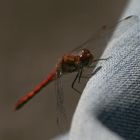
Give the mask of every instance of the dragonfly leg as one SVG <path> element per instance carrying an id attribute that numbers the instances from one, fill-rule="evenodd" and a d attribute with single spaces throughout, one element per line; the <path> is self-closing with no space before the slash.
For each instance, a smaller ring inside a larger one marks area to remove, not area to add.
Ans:
<path id="1" fill-rule="evenodd" d="M 112 57 L 107 57 L 109 58 L 105 58 L 97 59 L 93 60 L 93 63 L 98 61 L 107 60 L 111 58 Z"/>
<path id="2" fill-rule="evenodd" d="M 84 68 L 81 68 L 79 73 L 78 82 L 79 84 L 82 76 L 83 70 L 83 69 Z"/>
<path id="3" fill-rule="evenodd" d="M 97 63 L 95 62 L 101 61 L 105 61 L 111 58 L 112 57 L 107 57 L 109 58 L 96 59 L 92 61 L 91 65 L 88 66 L 88 68 L 95 68 L 95 67 Z"/>
<path id="4" fill-rule="evenodd" d="M 74 87 L 75 83 L 77 80 L 77 78 L 79 78 L 78 83 L 79 83 L 81 78 L 82 72 L 82 70 L 78 71 L 78 72 L 73 82 L 72 81 L 72 86 L 71 84 L 72 89 L 73 89 L 80 94 L 82 93 L 77 89 Z"/>
<path id="5" fill-rule="evenodd" d="M 85 78 L 88 79 L 92 76 L 96 74 L 102 67 L 103 66 L 100 66 L 98 67 L 91 73 L 84 75 L 81 76 L 81 78 Z"/>

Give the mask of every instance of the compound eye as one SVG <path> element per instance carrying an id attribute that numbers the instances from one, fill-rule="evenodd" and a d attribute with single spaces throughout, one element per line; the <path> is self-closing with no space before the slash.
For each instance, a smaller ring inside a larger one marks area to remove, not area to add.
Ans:
<path id="1" fill-rule="evenodd" d="M 88 50 L 84 49 L 82 50 L 82 54 L 86 54 L 89 53 Z"/>
<path id="2" fill-rule="evenodd" d="M 85 54 L 85 50 L 83 48 L 82 53 L 83 54 Z"/>
<path id="3" fill-rule="evenodd" d="M 85 49 L 82 49 L 80 56 L 81 57 L 89 57 L 90 55 L 90 54 L 89 50 Z"/>

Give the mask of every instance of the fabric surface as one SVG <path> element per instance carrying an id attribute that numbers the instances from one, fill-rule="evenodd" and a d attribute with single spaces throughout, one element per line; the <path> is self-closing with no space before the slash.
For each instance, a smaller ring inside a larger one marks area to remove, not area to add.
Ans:
<path id="1" fill-rule="evenodd" d="M 140 54 L 140 25 L 138 17 L 135 16 L 125 23 L 125 21 L 118 26 L 107 46 L 101 58 L 111 57 L 107 61 L 98 63 L 96 68 L 101 67 L 101 68 L 89 81 L 82 95 L 73 118 L 71 129 L 69 133 L 63 137 L 58 138 L 60 139 L 75 140 L 136 140 L 140 140 Z"/>

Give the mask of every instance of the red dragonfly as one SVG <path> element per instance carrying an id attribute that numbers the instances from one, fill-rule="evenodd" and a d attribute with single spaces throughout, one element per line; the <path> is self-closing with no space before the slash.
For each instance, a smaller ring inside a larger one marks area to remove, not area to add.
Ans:
<path id="1" fill-rule="evenodd" d="M 83 69 L 91 67 L 94 62 L 96 61 L 103 60 L 107 60 L 105 59 L 95 59 L 93 54 L 92 51 L 93 43 L 90 42 L 96 42 L 98 39 L 100 42 L 99 38 L 102 39 L 106 40 L 108 42 L 106 39 L 107 36 L 109 39 L 110 34 L 113 33 L 114 29 L 115 29 L 116 25 L 121 26 L 121 28 L 123 31 L 127 28 L 131 26 L 134 22 L 134 21 L 138 19 L 136 16 L 130 16 L 122 20 L 116 24 L 109 26 L 102 26 L 100 30 L 98 31 L 93 35 L 86 41 L 82 44 L 80 45 L 70 52 L 64 55 L 63 56 L 56 66 L 44 81 L 38 85 L 35 89 L 28 93 L 20 99 L 18 101 L 15 106 L 15 110 L 19 110 L 22 107 L 38 93 L 39 93 L 41 89 L 42 89 L 53 81 L 56 80 L 60 79 L 63 75 L 75 72 L 77 72 L 77 74 L 73 82 L 72 83 L 72 88 L 78 92 L 78 90 L 74 87 L 76 81 L 80 82 L 81 76 L 82 78 Z M 62 107 L 63 105 L 63 98 L 59 89 L 58 88 L 57 100 L 58 98 L 57 105 Z M 94 50 L 96 48 L 98 49 L 99 47 L 94 46 Z M 102 44 L 103 48 L 105 44 Z M 60 107 L 58 108 L 61 110 L 62 110 Z M 120 33 L 122 32 L 120 31 L 119 31 Z M 59 86 L 56 87 L 59 88 Z"/>
<path id="2" fill-rule="evenodd" d="M 15 110 L 17 110 L 19 109 L 26 103 L 36 95 L 40 90 L 51 82 L 59 78 L 64 74 L 75 72 L 79 72 L 78 73 L 72 84 L 72 88 L 76 90 L 74 87 L 74 84 L 78 77 L 80 78 L 82 74 L 82 71 L 84 67 L 87 67 L 91 65 L 93 60 L 93 56 L 88 49 L 82 49 L 80 53 L 77 55 L 70 54 L 66 54 L 62 57 L 61 61 L 57 64 L 55 69 L 50 73 L 46 80 L 45 80 L 40 84 L 32 91 L 30 92 L 19 100 L 16 105 L 15 108 Z"/>

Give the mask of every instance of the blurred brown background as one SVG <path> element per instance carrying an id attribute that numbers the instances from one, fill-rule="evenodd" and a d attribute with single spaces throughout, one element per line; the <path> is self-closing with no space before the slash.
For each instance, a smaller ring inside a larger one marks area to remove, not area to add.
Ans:
<path id="1" fill-rule="evenodd" d="M 60 57 L 66 52 L 72 49 L 90 37 L 91 34 L 102 25 L 110 23 L 110 21 L 117 21 L 123 11 L 127 5 L 129 1 L 125 0 L 64 0 L 42 0 L 38 1 L 28 0 L 21 1 L 15 0 L 7 0 L 3 1 L 0 1 L 0 59 L 1 63 L 0 70 L 0 83 L 1 87 L 0 98 L 0 140 L 42 140 L 47 140 L 59 134 L 59 131 L 56 122 L 56 101 L 54 84 L 51 84 L 25 106 L 24 108 L 17 112 L 13 111 L 14 104 L 19 98 L 32 89 L 45 78 L 50 71 L 55 65 Z M 71 89 L 71 83 L 73 76 L 66 76 L 63 83 L 65 98 L 65 108 L 67 111 L 68 118 L 70 123 L 70 121 L 80 96 Z"/>

